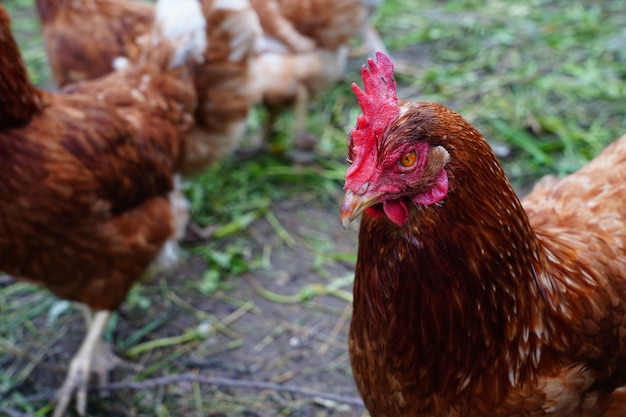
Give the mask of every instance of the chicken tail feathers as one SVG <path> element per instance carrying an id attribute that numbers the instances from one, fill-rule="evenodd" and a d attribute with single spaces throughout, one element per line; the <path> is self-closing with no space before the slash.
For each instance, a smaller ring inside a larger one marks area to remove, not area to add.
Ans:
<path id="1" fill-rule="evenodd" d="M 20 54 L 19 49 L 11 30 L 11 20 L 4 6 L 0 3 L 0 129 L 22 126 L 30 121 L 32 117 L 40 111 L 43 106 L 42 96 L 28 77 L 25 64 Z"/>
<path id="2" fill-rule="evenodd" d="M 167 39 L 172 45 L 174 49 L 169 62 L 169 67 L 173 69 L 186 64 L 190 60 L 196 63 L 202 63 L 207 46 L 206 28 L 207 23 L 203 13 L 201 4 L 199 0 L 157 0 L 155 15 L 155 27 L 158 33 L 154 38 L 154 43 L 158 43 L 163 38 Z"/>

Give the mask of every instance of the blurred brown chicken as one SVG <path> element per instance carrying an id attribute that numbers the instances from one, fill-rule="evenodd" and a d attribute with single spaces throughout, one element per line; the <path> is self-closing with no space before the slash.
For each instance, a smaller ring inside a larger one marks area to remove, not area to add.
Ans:
<path id="1" fill-rule="evenodd" d="M 348 43 L 360 30 L 365 20 L 366 10 L 362 0 L 251 0 L 252 5 L 257 12 L 264 32 L 264 43 L 254 62 L 254 74 L 258 88 L 262 93 L 262 99 L 269 112 L 269 118 L 262 138 L 263 144 L 267 144 L 277 117 L 286 106 L 294 106 L 295 115 L 294 140 L 297 147 L 307 149 L 314 147 L 318 139 L 307 132 L 307 108 L 311 97 L 329 87 L 339 80 L 344 73 L 347 62 Z"/>
<path id="2" fill-rule="evenodd" d="M 437 103 L 398 101 L 392 62 L 382 53 L 363 70 L 364 91 L 352 85 L 363 111 L 348 139 L 348 167 L 341 216 L 344 226 L 362 214 L 354 290 L 354 304 L 349 347 L 354 377 L 371 417 L 479 417 L 490 416 L 617 417 L 626 415 L 626 221 L 626 136 L 620 138 L 581 170 L 562 179 L 546 179 L 522 201 L 518 200 L 491 148 L 479 132 L 455 112 Z"/>
<path id="3" fill-rule="evenodd" d="M 180 170 L 186 175 L 193 175 L 231 152 L 238 144 L 244 134 L 250 107 L 260 99 L 259 91 L 253 87 L 250 71 L 250 60 L 261 34 L 258 18 L 247 0 L 201 0 L 203 14 L 207 22 L 206 35 L 207 46 L 204 64 L 197 66 L 194 76 L 198 99 L 195 127 L 187 134 L 184 158 Z M 115 63 L 136 62 L 140 55 L 141 46 L 150 30 L 154 8 L 152 4 L 131 0 L 37 0 L 37 6 L 50 62 L 55 79 L 62 85 L 71 81 L 96 78 L 112 70 Z"/>
<path id="4" fill-rule="evenodd" d="M 101 338 L 111 312 L 119 307 L 131 287 L 157 258 L 168 263 L 176 260 L 175 241 L 180 237 L 188 218 L 185 198 L 175 189 L 175 174 L 180 168 L 184 145 L 181 138 L 192 126 L 196 100 L 191 67 L 202 59 L 206 45 L 204 41 L 205 22 L 197 2 L 174 3 L 160 0 L 149 49 L 142 52 L 137 62 L 96 80 L 67 85 L 59 95 L 40 91 L 30 82 L 10 28 L 10 18 L 0 4 L 0 220 L 0 269 L 19 279 L 42 285 L 60 298 L 84 303 L 92 311 L 86 316 L 88 331 L 81 346 L 71 363 L 65 381 L 59 392 L 54 417 L 62 416 L 75 393 L 78 413 L 85 414 L 87 386 L 91 371 L 97 372 L 101 384 L 106 383 L 109 370 L 120 362 Z"/>
<path id="5" fill-rule="evenodd" d="M 42 33 L 53 77 L 59 87 L 72 82 L 100 77 L 112 71 L 114 60 L 121 56 L 134 60 L 138 59 L 140 48 L 140 39 L 151 31 L 154 18 L 154 8 L 152 4 L 134 0 L 36 0 L 36 8 L 42 28 Z"/>

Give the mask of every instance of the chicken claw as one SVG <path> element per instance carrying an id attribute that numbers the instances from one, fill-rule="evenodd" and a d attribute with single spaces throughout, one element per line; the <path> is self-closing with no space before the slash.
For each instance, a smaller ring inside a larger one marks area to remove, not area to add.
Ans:
<path id="1" fill-rule="evenodd" d="M 91 318 L 86 314 L 88 331 L 77 353 L 71 361 L 65 381 L 57 393 L 57 404 L 54 411 L 53 417 L 63 417 L 73 397 L 76 397 L 76 409 L 79 415 L 84 416 L 86 411 L 88 383 L 92 372 L 96 373 L 99 386 L 104 386 L 108 381 L 108 374 L 114 368 L 120 365 L 127 365 L 124 361 L 115 356 L 108 345 L 103 341 L 102 336 L 111 313 L 107 311 L 97 311 Z"/>

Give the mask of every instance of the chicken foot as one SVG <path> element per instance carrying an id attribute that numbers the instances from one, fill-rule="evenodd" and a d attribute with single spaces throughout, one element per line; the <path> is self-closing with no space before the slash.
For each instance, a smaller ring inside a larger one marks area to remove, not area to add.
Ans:
<path id="1" fill-rule="evenodd" d="M 76 399 L 76 409 L 80 416 L 85 415 L 87 400 L 87 390 L 91 372 L 97 373 L 99 387 L 105 385 L 108 381 L 109 372 L 114 368 L 126 363 L 113 354 L 109 345 L 105 343 L 102 337 L 110 316 L 112 312 L 104 310 L 93 313 L 85 309 L 84 314 L 88 330 L 80 347 L 71 362 L 65 381 L 57 393 L 57 404 L 54 411 L 53 417 L 63 417 L 74 395 Z"/>

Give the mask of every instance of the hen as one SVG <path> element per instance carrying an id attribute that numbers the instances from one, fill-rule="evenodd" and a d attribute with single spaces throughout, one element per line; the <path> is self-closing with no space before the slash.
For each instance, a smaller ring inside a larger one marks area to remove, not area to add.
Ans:
<path id="1" fill-rule="evenodd" d="M 586 167 L 560 180 L 545 181 L 520 203 L 491 149 L 478 131 L 456 113 L 437 103 L 397 101 L 392 62 L 381 53 L 362 70 L 365 92 L 352 85 L 363 111 L 348 139 L 349 165 L 340 216 L 345 227 L 362 213 L 354 290 L 354 309 L 349 338 L 350 357 L 357 386 L 372 416 L 624 416 L 626 412 L 625 368 L 626 350 L 626 211 L 626 135 L 615 142 Z"/>
<path id="2" fill-rule="evenodd" d="M 196 67 L 194 75 L 198 99 L 196 114 L 196 124 L 186 136 L 186 150 L 180 170 L 186 175 L 193 175 L 229 153 L 237 146 L 245 131 L 249 109 L 260 100 L 260 93 L 253 86 L 253 80 L 250 71 L 250 61 L 262 31 L 257 17 L 247 0 L 201 0 L 203 14 L 207 22 L 206 33 L 207 47 L 203 63 Z M 58 82 L 63 85 L 69 81 L 92 79 L 110 72 L 115 64 L 125 62 L 120 57 L 135 63 L 140 55 L 141 46 L 149 32 L 155 9 L 152 4 L 131 0 L 36 0 L 52 71 Z"/>
<path id="3" fill-rule="evenodd" d="M 187 150 L 183 164 L 183 173 L 187 175 L 195 174 L 233 151 L 239 143 L 245 132 L 249 112 L 252 106 L 260 100 L 260 92 L 254 84 L 253 71 L 253 56 L 259 44 L 262 31 L 257 16 L 248 0 L 202 0 L 203 11 L 207 22 L 207 37 L 208 45 L 204 64 L 197 69 L 195 75 L 195 83 L 198 96 L 198 108 L 196 114 L 196 126 L 186 140 Z"/>
<path id="4" fill-rule="evenodd" d="M 152 4 L 133 0 L 36 0 L 36 8 L 42 28 L 42 33 L 52 73 L 59 87 L 74 82 L 101 77 L 112 71 L 115 58 L 122 56 L 134 60 L 138 58 L 141 48 L 141 40 L 151 29 L 154 18 L 154 8 Z"/>
<path id="5" fill-rule="evenodd" d="M 42 285 L 60 298 L 84 303 L 94 313 L 86 315 L 88 331 L 70 366 L 66 379 L 58 394 L 54 417 L 62 416 L 75 393 L 79 414 L 85 414 L 88 379 L 92 370 L 98 373 L 101 383 L 106 383 L 108 370 L 119 362 L 101 338 L 110 314 L 120 305 L 133 284 L 159 255 L 171 263 L 173 242 L 180 237 L 187 219 L 186 201 L 174 187 L 174 176 L 180 165 L 183 149 L 180 137 L 192 125 L 196 99 L 188 66 L 201 59 L 206 43 L 193 41 L 195 34 L 205 30 L 199 4 L 192 0 L 175 2 L 176 12 L 172 12 L 172 1 L 161 0 L 157 7 L 154 41 L 138 63 L 100 79 L 69 86 L 59 95 L 38 90 L 29 80 L 10 28 L 10 18 L 0 4 L 0 269 L 19 279 Z"/>
<path id="6" fill-rule="evenodd" d="M 293 136 L 297 147 L 307 149 L 313 148 L 318 140 L 307 132 L 307 108 L 310 97 L 321 92 L 339 80 L 344 73 L 347 62 L 347 46 L 352 37 L 358 34 L 365 20 L 366 9 L 361 0 L 251 0 L 252 5 L 257 12 L 264 32 L 265 39 L 264 48 L 257 55 L 254 61 L 254 76 L 264 104 L 268 108 L 269 116 L 262 139 L 264 146 L 269 142 L 276 119 L 284 107 L 293 105 L 295 116 Z"/>

